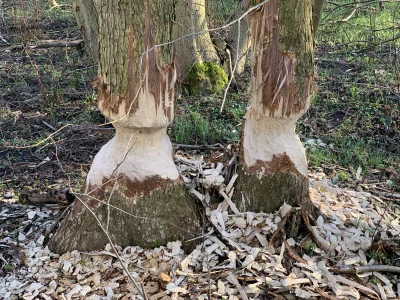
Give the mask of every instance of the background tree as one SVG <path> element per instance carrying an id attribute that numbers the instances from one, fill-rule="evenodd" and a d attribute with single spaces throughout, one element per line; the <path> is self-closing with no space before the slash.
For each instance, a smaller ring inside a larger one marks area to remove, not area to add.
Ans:
<path id="1" fill-rule="evenodd" d="M 86 50 L 91 52 L 90 53 L 95 62 L 97 62 L 99 53 L 98 46 L 98 31 L 99 27 L 98 20 L 98 13 L 95 5 L 93 0 L 72 0 L 72 8 L 75 14 L 76 19 L 77 23 L 85 42 Z"/>
<path id="2" fill-rule="evenodd" d="M 94 7 L 98 14 L 98 34 L 99 46 L 97 86 L 100 110 L 113 124 L 116 129 L 116 136 L 105 145 L 95 157 L 86 180 L 85 196 L 76 201 L 70 212 L 49 244 L 51 250 L 60 253 L 74 249 L 81 250 L 100 249 L 108 243 L 108 239 L 89 210 L 94 212 L 115 243 L 122 246 L 135 245 L 146 247 L 154 247 L 172 240 L 185 240 L 199 235 L 199 220 L 197 210 L 192 199 L 188 194 L 172 159 L 172 146 L 166 131 L 174 116 L 174 87 L 177 75 L 173 49 L 171 45 L 150 50 L 155 44 L 172 40 L 172 27 L 176 10 L 175 1 L 171 0 L 154 1 L 140 0 L 129 1 L 109 0 L 98 0 Z M 140 55 L 147 50 L 145 56 Z M 120 210 L 106 205 L 112 205 Z"/>
<path id="3" fill-rule="evenodd" d="M 235 74 L 239 75 L 243 73 L 244 71 L 248 53 L 250 49 L 251 44 L 248 18 L 246 17 L 241 20 L 240 25 L 238 21 L 228 29 L 228 33 L 225 39 L 226 44 L 226 48 L 230 51 L 231 55 L 230 62 L 227 59 L 227 63 L 231 64 L 231 66 L 227 66 L 225 63 L 225 69 L 230 76 L 232 76 L 229 69 L 234 67 L 238 51 L 238 58 L 239 58 L 235 72 Z M 238 0 L 233 13 L 228 20 L 234 20 L 241 16 L 246 10 L 248 5 L 248 1 L 244 0 Z"/>
<path id="4" fill-rule="evenodd" d="M 322 15 L 323 9 L 325 4 L 325 0 L 314 0 L 313 3 L 313 33 L 315 37 L 315 35 L 318 29 Z"/>
<path id="5" fill-rule="evenodd" d="M 181 78 L 184 80 L 194 63 L 198 63 L 211 62 L 219 65 L 220 61 L 217 52 L 213 44 L 209 32 L 198 35 L 193 35 L 178 41 L 175 45 L 176 52 L 179 59 L 178 62 L 181 74 Z M 190 0 L 186 1 L 178 0 L 176 4 L 176 19 L 173 28 L 174 38 L 179 38 L 188 34 L 193 34 L 208 30 L 207 18 L 206 17 L 205 0 Z"/>
<path id="6" fill-rule="evenodd" d="M 240 178 L 236 191 L 236 201 L 241 205 L 243 196 L 245 200 L 243 210 L 272 212 L 276 210 L 285 202 L 292 204 L 308 196 L 307 161 L 304 148 L 295 132 L 296 121 L 306 112 L 310 103 L 314 73 L 313 42 L 312 29 L 312 0 L 301 1 L 293 0 L 272 0 L 251 14 L 251 58 L 252 62 L 251 91 L 251 105 L 245 117 L 241 143 L 241 161 Z"/>

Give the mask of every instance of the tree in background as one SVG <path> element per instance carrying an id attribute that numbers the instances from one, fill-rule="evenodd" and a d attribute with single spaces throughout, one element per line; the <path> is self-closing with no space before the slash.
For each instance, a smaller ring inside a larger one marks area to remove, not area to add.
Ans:
<path id="1" fill-rule="evenodd" d="M 86 179 L 85 196 L 76 201 L 66 219 L 49 243 L 50 250 L 60 253 L 72 250 L 91 250 L 103 248 L 109 241 L 98 223 L 102 225 L 114 242 L 121 246 L 138 245 L 145 247 L 155 247 L 173 240 L 185 240 L 200 235 L 198 211 L 193 200 L 188 194 L 173 160 L 172 153 L 172 146 L 166 131 L 174 116 L 174 87 L 177 77 L 177 70 L 172 45 L 151 49 L 154 45 L 172 40 L 172 29 L 176 6 L 173 0 L 152 1 L 144 0 L 121 1 L 117 0 L 100 0 L 92 3 L 98 14 L 98 74 L 97 85 L 100 110 L 113 124 L 116 129 L 116 136 L 104 146 L 96 156 Z M 96 215 L 97 220 L 92 214 L 89 209 Z"/>
<path id="2" fill-rule="evenodd" d="M 309 107 L 313 84 L 314 68 L 312 24 L 312 0 L 301 1 L 293 0 L 272 0 L 260 8 L 251 13 L 251 50 L 252 72 L 250 85 L 251 89 L 251 105 L 245 117 L 241 143 L 241 161 L 240 178 L 236 191 L 236 201 L 243 210 L 271 212 L 275 211 L 285 202 L 293 204 L 308 197 L 308 190 L 307 160 L 303 146 L 295 132 L 296 121 L 304 114 Z"/>
<path id="3" fill-rule="evenodd" d="M 315 37 L 315 35 L 318 29 L 322 15 L 323 9 L 325 4 L 325 0 L 314 0 L 313 3 L 313 33 Z"/>
<path id="4" fill-rule="evenodd" d="M 72 0 L 72 8 L 74 12 L 78 26 L 83 37 L 87 51 L 90 51 L 90 53 L 95 62 L 97 62 L 99 53 L 98 44 L 98 34 L 99 26 L 98 13 L 95 5 L 93 0 Z"/>
<path id="5" fill-rule="evenodd" d="M 177 1 L 176 18 L 173 28 L 173 34 L 175 39 L 179 38 L 183 36 L 192 34 L 192 35 L 180 40 L 175 43 L 175 47 L 182 79 L 184 80 L 194 64 L 197 63 L 211 62 L 219 65 L 220 61 L 217 52 L 213 44 L 209 33 L 197 34 L 196 33 L 209 30 L 208 29 L 205 6 L 206 8 L 205 0 L 194 0 L 182 1 Z"/>

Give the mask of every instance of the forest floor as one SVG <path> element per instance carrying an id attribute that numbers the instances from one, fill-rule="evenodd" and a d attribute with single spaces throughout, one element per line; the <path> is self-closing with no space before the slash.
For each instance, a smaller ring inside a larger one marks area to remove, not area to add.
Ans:
<path id="1" fill-rule="evenodd" d="M 36 6 L 35 1 L 25 1 L 25 6 L 2 3 L 3 12 L 0 27 L 0 183 L 1 218 L 0 239 L 7 239 L 7 245 L 0 249 L 0 277 L 17 276 L 23 260 L 8 253 L 15 247 L 38 248 L 45 252 L 40 240 L 60 213 L 45 208 L 14 204 L 25 189 L 48 198 L 70 186 L 75 191 L 80 191 L 94 155 L 113 136 L 114 130 L 110 125 L 100 126 L 107 122 L 98 110 L 96 95 L 90 84 L 96 74 L 96 65 L 77 48 L 34 49 L 34 43 L 43 40 L 79 40 L 81 36 L 70 9 L 52 9 Z M 398 226 L 398 208 L 400 172 L 400 84 L 399 44 L 397 40 L 380 44 L 380 39 L 390 40 L 391 36 L 398 34 L 394 9 L 387 7 L 382 11 L 376 10 L 369 16 L 357 13 L 353 24 L 346 22 L 330 24 L 328 16 L 323 22 L 317 41 L 316 56 L 318 93 L 306 115 L 299 121 L 297 130 L 307 150 L 311 174 L 326 174 L 317 176 L 319 181 L 324 180 L 323 188 L 315 188 L 319 200 L 345 196 L 353 210 L 350 224 L 345 222 L 346 228 L 360 228 L 361 222 L 367 222 L 366 231 L 378 231 L 379 219 L 363 219 L 362 209 L 371 206 L 382 219 L 388 218 L 390 224 Z M 173 143 L 198 145 L 219 143 L 225 146 L 237 143 L 240 136 L 241 126 L 248 102 L 249 68 L 228 97 L 224 110 L 220 114 L 221 96 L 193 97 L 181 96 L 177 101 L 176 119 L 169 131 Z M 364 253 L 369 261 L 373 259 L 383 264 L 399 263 L 392 237 L 387 236 L 376 250 Z M 296 244 L 295 249 L 315 256 L 317 261 L 322 252 L 315 254 L 319 247 L 305 239 L 308 246 Z M 192 157 L 214 157 L 219 153 L 176 147 L 177 151 L 184 150 Z M 377 287 L 389 285 L 379 275 L 367 275 L 366 279 Z M 346 258 L 358 257 L 354 264 L 362 265 L 364 255 L 350 251 Z M 170 256 L 174 264 L 185 257 L 178 251 Z M 43 261 L 45 267 L 59 259 L 51 255 Z M 332 188 L 347 192 L 335 192 L 334 197 L 325 193 Z M 394 29 L 385 33 L 380 28 L 388 28 L 388 21 Z M 310 261 L 309 272 L 319 272 Z M 175 273 L 171 280 L 176 283 L 180 277 Z M 76 258 L 75 264 L 90 258 Z M 33 253 L 26 266 L 35 261 Z M 360 202 L 369 201 L 360 207 L 353 198 Z M 26 239 L 21 241 L 19 237 L 21 230 Z M 221 262 L 228 258 L 223 255 L 217 259 Z M 247 256 L 242 255 L 239 260 L 243 263 Z M 260 216 L 265 221 L 273 216 Z M 379 210 L 376 203 L 380 203 L 384 210 Z M 329 6 L 326 15 L 333 14 Z M 370 43 L 356 42 L 365 39 Z M 17 49 L 23 43 L 24 50 Z M 35 224 L 41 230 L 33 230 Z M 36 282 L 33 276 L 29 284 Z M 380 298 L 382 294 L 373 288 Z M 41 289 L 32 287 L 31 292 Z M 284 277 L 290 274 L 287 268 Z M 101 292 L 106 296 L 107 288 Z M 203 257 L 197 257 L 199 264 Z M 69 293 L 68 289 L 59 293 Z M 68 274 L 65 279 L 72 280 Z M 307 292 L 317 293 L 315 289 Z M 194 268 L 190 272 L 201 270 Z"/>
<path id="2" fill-rule="evenodd" d="M 323 173 L 310 174 L 310 193 L 313 204 L 321 213 L 316 220 L 306 222 L 297 232 L 292 232 L 292 225 L 298 223 L 302 213 L 286 204 L 275 214 L 240 212 L 227 195 L 231 195 L 236 177 L 225 177 L 224 184 L 215 178 L 229 174 L 229 159 L 218 164 L 180 154 L 175 157 L 178 167 L 191 189 L 191 193 L 207 200 L 224 193 L 226 199 L 213 209 L 208 204 L 204 204 L 204 212 L 208 221 L 198 245 L 191 253 L 184 253 L 180 248 L 186 241 L 173 241 L 166 246 L 150 250 L 137 247 L 120 248 L 107 245 L 103 251 L 82 252 L 74 251 L 59 255 L 50 252 L 46 246 L 49 236 L 63 214 L 60 205 L 43 206 L 39 207 L 5 202 L 0 210 L 0 256 L 2 267 L 0 274 L 0 299 L 107 299 L 240 299 L 399 299 L 400 291 L 400 267 L 400 202 L 368 193 L 339 188 Z"/>

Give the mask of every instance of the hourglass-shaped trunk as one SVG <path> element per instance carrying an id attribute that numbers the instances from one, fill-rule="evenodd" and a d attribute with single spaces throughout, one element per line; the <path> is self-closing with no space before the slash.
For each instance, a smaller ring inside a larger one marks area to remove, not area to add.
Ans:
<path id="1" fill-rule="evenodd" d="M 167 127 L 173 120 L 174 108 L 174 86 L 177 76 L 172 45 L 152 48 L 155 44 L 167 42 L 172 38 L 172 28 L 175 12 L 174 0 L 132 0 L 128 1 L 112 0 L 99 0 L 94 2 L 99 16 L 99 60 L 97 86 L 100 110 L 112 122 L 117 131 L 115 137 L 105 145 L 95 157 L 86 180 L 85 196 L 78 197 L 71 211 L 61 225 L 49 245 L 52 250 L 60 253 L 74 249 L 83 250 L 99 249 L 108 243 L 108 239 L 88 209 L 92 210 L 113 241 L 121 246 L 138 245 L 145 247 L 153 247 L 178 239 L 183 241 L 199 235 L 200 228 L 197 207 L 188 194 L 173 161 L 171 143 L 166 133 Z"/>
<path id="2" fill-rule="evenodd" d="M 246 115 L 242 138 L 241 161 L 240 175 L 235 197 L 236 201 L 244 210 L 271 212 L 278 209 L 284 202 L 292 204 L 308 196 L 307 160 L 303 146 L 295 132 L 296 121 L 305 113 L 309 106 L 312 90 L 312 85 L 314 73 L 313 50 L 312 21 L 312 0 L 272 0 L 251 14 L 251 39 L 252 66 L 251 89 L 251 105 Z"/>

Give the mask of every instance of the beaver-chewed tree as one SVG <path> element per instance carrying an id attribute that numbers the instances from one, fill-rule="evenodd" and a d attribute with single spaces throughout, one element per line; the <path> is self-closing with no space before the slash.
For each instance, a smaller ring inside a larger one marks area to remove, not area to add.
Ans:
<path id="1" fill-rule="evenodd" d="M 242 136 L 240 177 L 236 191 L 235 201 L 245 210 L 270 212 L 276 210 L 285 202 L 293 204 L 308 197 L 307 160 L 303 146 L 295 132 L 296 121 L 305 113 L 309 106 L 313 83 L 314 70 L 312 20 L 312 0 L 271 0 L 260 8 L 251 13 L 251 53 L 252 65 L 251 88 L 251 104 L 246 115 Z"/>
<path id="2" fill-rule="evenodd" d="M 85 251 L 103 248 L 109 242 L 97 221 L 107 230 L 112 240 L 121 246 L 138 245 L 145 247 L 153 247 L 178 239 L 182 241 L 190 239 L 199 235 L 200 229 L 198 210 L 193 200 L 188 194 L 174 163 L 172 155 L 172 146 L 166 131 L 174 116 L 174 89 L 177 73 L 172 45 L 151 49 L 154 45 L 172 40 L 172 29 L 175 13 L 175 0 L 132 0 L 128 1 L 110 0 L 99 0 L 93 2 L 98 15 L 98 76 L 97 83 L 99 106 L 102 112 L 113 124 L 116 129 L 116 136 L 106 144 L 95 157 L 86 180 L 85 196 L 78 196 L 70 212 L 50 241 L 49 246 L 51 250 L 60 253 L 75 249 Z M 89 209 L 97 215 L 98 221 L 94 218 Z"/>

